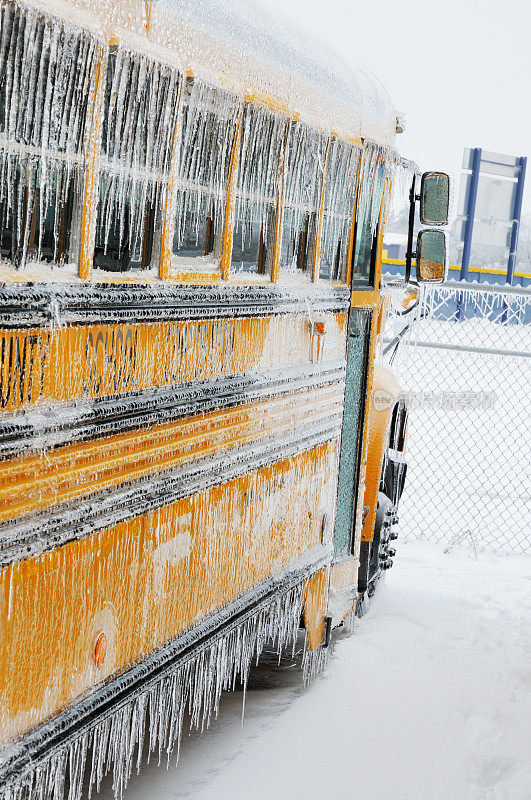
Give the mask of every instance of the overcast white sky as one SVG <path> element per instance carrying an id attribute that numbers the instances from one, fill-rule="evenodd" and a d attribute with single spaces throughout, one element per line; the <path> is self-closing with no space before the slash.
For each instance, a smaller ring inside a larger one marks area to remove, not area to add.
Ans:
<path id="1" fill-rule="evenodd" d="M 398 110 L 406 115 L 406 132 L 397 138 L 397 145 L 403 155 L 417 161 L 423 169 L 445 169 L 459 178 L 463 147 L 470 146 L 515 155 L 531 156 L 531 3 L 520 0 L 443 0 L 439 3 L 427 0 L 269 0 L 267 1 L 325 38 L 347 58 L 361 61 L 375 73 L 388 89 Z M 531 163 L 528 164 L 524 210 L 531 211 Z"/>

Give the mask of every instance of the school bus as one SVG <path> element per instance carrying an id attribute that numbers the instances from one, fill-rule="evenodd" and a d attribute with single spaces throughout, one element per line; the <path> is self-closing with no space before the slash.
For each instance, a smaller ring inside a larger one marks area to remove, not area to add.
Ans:
<path id="1" fill-rule="evenodd" d="M 304 630 L 303 670 L 309 679 L 323 667 L 330 633 L 364 607 L 381 573 L 393 563 L 393 527 L 405 474 L 406 411 L 396 379 L 380 360 L 388 298 L 380 286 L 382 236 L 391 182 L 400 161 L 394 148 L 397 114 L 384 88 L 366 70 L 344 67 L 334 55 L 280 27 L 214 2 L 119 0 L 0 0 L 0 796 L 7 799 L 80 797 L 112 768 L 116 795 L 121 796 L 134 763 L 156 748 L 170 752 L 178 743 L 186 706 L 195 724 L 207 724 L 223 690 L 243 680 L 265 646 L 291 647 Z M 430 250 L 428 280 L 437 278 Z"/>

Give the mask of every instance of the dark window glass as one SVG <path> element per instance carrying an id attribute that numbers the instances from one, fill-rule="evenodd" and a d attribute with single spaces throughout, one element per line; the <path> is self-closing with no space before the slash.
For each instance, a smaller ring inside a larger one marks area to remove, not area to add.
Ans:
<path id="1" fill-rule="evenodd" d="M 232 264 L 236 270 L 266 274 L 270 272 L 270 259 L 273 251 L 279 183 L 280 161 L 286 146 L 286 137 L 288 129 L 288 119 L 282 115 L 246 103 L 243 113 L 236 195 L 235 224 L 233 241 Z"/>
<path id="2" fill-rule="evenodd" d="M 305 271 L 311 268 L 313 262 L 313 258 L 315 237 L 316 213 L 313 213 L 311 216 L 307 214 L 298 218 L 297 224 L 292 226 L 286 225 L 287 230 L 283 231 L 282 245 L 281 270 L 295 269 Z"/>
<path id="3" fill-rule="evenodd" d="M 267 238 L 267 229 L 257 224 L 253 224 L 252 227 L 246 229 L 247 236 L 244 240 L 242 228 L 235 232 L 233 241 L 232 262 L 237 269 L 250 272 L 254 272 L 258 274 L 267 274 L 269 267 L 269 248 L 272 248 L 273 244 L 271 237 Z M 269 223 L 269 231 L 274 230 L 274 219 Z"/>
<path id="4" fill-rule="evenodd" d="M 353 263 L 352 276 L 352 286 L 366 286 L 373 283 L 372 277 L 374 273 L 377 249 L 377 244 L 378 228 L 373 230 L 372 223 L 369 217 L 365 217 L 362 221 L 362 223 L 357 225 Z"/>
<path id="5" fill-rule="evenodd" d="M 61 169 L 50 179 L 51 187 L 45 191 L 51 191 L 55 199 L 51 203 L 43 194 L 37 173 L 35 186 L 27 183 L 27 176 L 21 177 L 19 169 L 12 174 L 13 181 L 11 185 L 13 205 L 9 208 L 8 199 L 0 200 L 0 252 L 3 257 L 11 260 L 18 266 L 27 261 L 40 261 L 61 264 L 69 259 L 73 203 L 74 205 L 74 187 L 70 181 L 61 189 L 56 186 L 63 176 Z"/>

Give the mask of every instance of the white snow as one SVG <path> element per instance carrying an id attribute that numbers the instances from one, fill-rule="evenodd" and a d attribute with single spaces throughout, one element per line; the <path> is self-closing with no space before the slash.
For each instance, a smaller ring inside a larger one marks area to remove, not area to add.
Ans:
<path id="1" fill-rule="evenodd" d="M 336 640 L 325 675 L 304 691 L 299 688 L 294 672 L 287 681 L 285 670 L 275 688 L 248 690 L 245 723 L 241 725 L 241 693 L 225 695 L 218 719 L 207 734 L 184 734 L 180 765 L 167 771 L 152 764 L 131 780 L 124 800 L 190 798 L 197 800 L 256 800 L 314 798 L 381 800 L 527 800 L 531 783 L 529 744 L 531 737 L 529 689 L 529 629 L 531 560 L 523 558 L 482 554 L 474 561 L 465 550 L 446 553 L 434 543 L 400 542 L 396 563 L 377 593 L 367 616 L 356 622 L 353 635 Z M 253 684 L 272 682 L 278 674 L 270 667 L 256 670 Z M 113 794 L 107 783 L 97 797 L 109 800 Z"/>

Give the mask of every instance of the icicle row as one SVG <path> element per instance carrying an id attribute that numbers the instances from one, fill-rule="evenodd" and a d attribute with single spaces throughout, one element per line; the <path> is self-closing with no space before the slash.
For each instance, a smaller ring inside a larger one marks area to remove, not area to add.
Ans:
<path id="1" fill-rule="evenodd" d="M 297 249 L 299 238 L 307 220 L 311 226 L 318 212 L 321 185 L 324 172 L 326 153 L 329 137 L 321 132 L 313 130 L 307 125 L 301 122 L 293 122 L 290 129 L 284 169 L 285 173 L 283 229 L 283 239 L 286 244 L 283 266 L 296 266 Z"/>
<path id="2" fill-rule="evenodd" d="M 240 104 L 238 96 L 217 89 L 199 80 L 193 83 L 184 106 L 178 177 L 179 188 L 177 198 L 176 220 L 177 246 L 181 245 L 186 227 L 193 232 L 198 240 L 201 224 L 206 217 L 211 218 L 215 235 L 219 232 L 224 212 L 225 195 L 233 143 Z"/>
<path id="3" fill-rule="evenodd" d="M 331 144 L 328 163 L 324 203 L 324 212 L 321 248 L 321 277 L 341 279 L 347 259 L 349 240 L 353 220 L 356 191 L 356 179 L 359 160 L 361 152 L 360 148 L 334 137 Z"/>
<path id="4" fill-rule="evenodd" d="M 110 235 L 119 237 L 120 249 L 127 248 L 132 254 L 137 252 L 143 237 L 148 206 L 156 210 L 160 201 L 159 188 L 168 179 L 171 160 L 171 151 L 178 110 L 178 101 L 181 77 L 177 67 L 159 63 L 142 54 L 120 48 L 109 56 L 106 77 L 106 88 L 103 114 L 102 153 L 100 181 L 100 198 L 97 231 L 98 243 L 106 253 Z"/>
<path id="5" fill-rule="evenodd" d="M 79 738 L 65 743 L 65 748 L 52 756 L 21 783 L 4 789 L 0 796 L 4 800 L 81 800 L 84 788 L 90 798 L 94 789 L 99 790 L 103 777 L 112 770 L 114 796 L 120 800 L 134 768 L 138 771 L 145 751 L 148 759 L 157 751 L 159 763 L 164 753 L 168 761 L 174 753 L 178 762 L 184 712 L 188 708 L 192 727 L 203 729 L 209 726 L 212 716 L 217 716 L 221 692 L 235 688 L 238 679 L 245 688 L 249 671 L 253 661 L 257 662 L 265 645 L 272 644 L 280 655 L 290 643 L 295 647 L 304 595 L 304 584 L 293 588 L 200 651 L 194 658 L 162 678 L 143 693 L 124 705 Z M 303 673 L 306 683 L 325 667 L 327 655 L 320 649 L 304 656 Z M 86 770 L 87 753 L 91 752 L 90 768 Z"/>
<path id="6" fill-rule="evenodd" d="M 385 176 L 393 169 L 396 159 L 395 151 L 367 140 L 364 144 L 360 169 L 360 184 L 362 188 L 359 206 L 357 212 L 357 222 L 359 227 L 369 222 L 372 235 L 376 232 L 380 215 Z"/>
<path id="7" fill-rule="evenodd" d="M 253 230 L 263 230 L 264 238 L 268 237 L 270 225 L 275 223 L 271 218 L 271 211 L 276 209 L 279 183 L 281 158 L 285 147 L 289 120 L 285 116 L 247 103 L 244 110 L 242 124 L 239 167 L 237 180 L 236 221 L 235 232 L 242 236 L 243 249 L 251 238 Z"/>
<path id="8" fill-rule="evenodd" d="M 303 670 L 303 679 L 304 685 L 308 685 L 325 670 L 327 664 L 328 654 L 328 648 L 320 647 L 312 651 L 305 645 L 302 668 Z"/>

